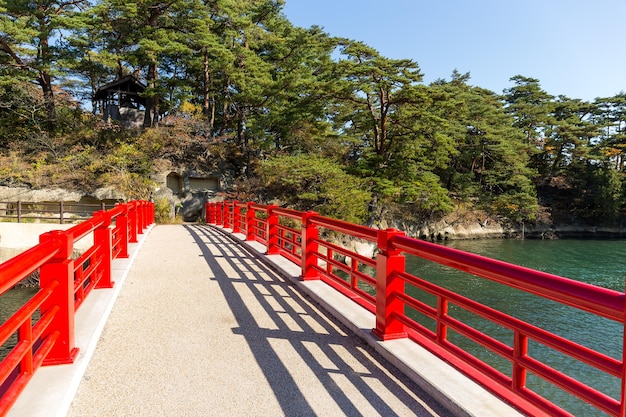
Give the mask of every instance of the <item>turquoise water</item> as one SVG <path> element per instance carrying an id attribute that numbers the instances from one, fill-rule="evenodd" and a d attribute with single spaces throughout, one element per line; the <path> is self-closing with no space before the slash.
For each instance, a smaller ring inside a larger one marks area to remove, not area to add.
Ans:
<path id="1" fill-rule="evenodd" d="M 0 296 L 0 324 L 4 323 L 12 315 L 25 303 L 36 294 L 37 290 L 36 288 L 19 288 L 10 290 L 6 293 Z M 17 340 L 17 335 L 13 334 L 7 342 L 0 347 L 0 361 L 11 351 Z"/>
<path id="2" fill-rule="evenodd" d="M 587 313 L 524 293 L 487 280 L 449 269 L 411 256 L 407 261 L 407 271 L 475 300 L 618 359 L 622 359 L 623 327 L 610 320 L 596 317 Z M 475 253 L 623 292 L 626 270 L 626 241 L 567 240 L 549 241 L 527 240 L 477 240 L 449 242 L 447 246 Z M 619 399 L 620 391 L 620 381 L 570 359 L 542 345 L 530 343 L 530 354 L 569 375 L 584 382 L 614 398 Z M 577 416 L 601 416 L 605 415 L 572 396 L 531 374 L 528 380 L 528 386 Z M 510 345 L 513 339 L 511 332 L 452 305 L 450 311 L 453 316 Z M 509 362 L 451 331 L 450 340 L 472 353 L 510 377 L 511 367 Z M 415 318 L 430 329 L 434 329 L 434 324 L 415 313 Z M 415 291 L 415 296 L 434 306 L 433 298 Z"/>

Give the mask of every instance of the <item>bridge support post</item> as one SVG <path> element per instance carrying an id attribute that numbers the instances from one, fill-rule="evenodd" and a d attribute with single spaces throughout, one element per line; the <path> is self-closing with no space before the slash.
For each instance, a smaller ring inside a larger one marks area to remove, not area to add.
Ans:
<path id="1" fill-rule="evenodd" d="M 112 288 L 114 284 L 112 280 L 112 271 L 111 266 L 113 250 L 112 249 L 112 240 L 111 217 L 109 213 L 105 211 L 100 211 L 95 213 L 95 216 L 100 216 L 103 220 L 103 225 L 94 230 L 94 243 L 98 248 L 99 255 L 101 260 L 100 269 L 100 276 L 94 288 Z"/>
<path id="2" fill-rule="evenodd" d="M 272 205 L 268 207 L 267 212 L 268 216 L 267 221 L 267 233 L 266 237 L 267 243 L 267 250 L 266 254 L 270 255 L 275 254 L 279 254 L 280 247 L 279 240 L 278 215 L 274 213 L 277 206 Z"/>
<path id="3" fill-rule="evenodd" d="M 620 396 L 620 408 L 619 413 L 620 417 L 626 417 L 626 300 L 624 300 L 624 333 L 622 345 L 622 390 Z M 626 292 L 626 290 L 623 291 Z"/>
<path id="4" fill-rule="evenodd" d="M 142 233 L 147 228 L 150 223 L 150 205 L 148 201 L 142 201 L 143 210 L 143 214 L 142 219 L 143 219 L 142 226 Z"/>
<path id="5" fill-rule="evenodd" d="M 319 231 L 318 226 L 312 223 L 311 218 L 319 214 L 315 212 L 310 211 L 303 213 L 302 221 L 302 236 L 301 240 L 302 248 L 302 280 L 315 280 L 320 279 L 320 272 L 316 269 L 318 266 L 318 256 L 317 258 L 318 246 L 317 240 L 319 237 Z"/>
<path id="6" fill-rule="evenodd" d="M 231 207 L 233 203 L 231 202 L 227 201 L 224 203 L 223 210 L 224 214 L 223 219 L 223 227 L 226 229 L 232 228 L 231 219 Z"/>
<path id="7" fill-rule="evenodd" d="M 119 246 L 120 244 L 119 252 L 117 258 L 129 258 L 128 247 L 129 238 L 128 227 L 128 205 L 123 205 L 123 213 L 116 218 L 116 228 L 118 229 L 118 233 L 120 233 L 119 240 Z"/>
<path id="8" fill-rule="evenodd" d="M 233 219 L 232 232 L 235 233 L 239 233 L 241 232 L 241 228 L 240 215 L 241 217 L 239 202 L 235 200 L 234 202 L 233 200 Z"/>
<path id="9" fill-rule="evenodd" d="M 135 229 L 136 235 L 139 235 L 142 229 L 141 224 L 142 226 L 143 218 L 143 212 L 141 202 L 138 200 L 134 202 L 135 211 L 136 215 Z"/>
<path id="10" fill-rule="evenodd" d="M 255 241 L 255 223 L 256 215 L 255 211 L 253 207 L 255 202 L 247 202 L 246 223 L 246 241 Z"/>
<path id="11" fill-rule="evenodd" d="M 223 226 L 223 222 L 224 214 L 223 216 L 224 208 L 224 201 L 216 203 L 216 218 L 215 225 L 219 226 Z"/>
<path id="12" fill-rule="evenodd" d="M 150 202 L 148 203 L 149 211 L 149 220 L 148 225 L 151 225 L 155 223 L 155 204 L 154 202 Z"/>
<path id="13" fill-rule="evenodd" d="M 138 201 L 136 204 L 137 220 L 136 226 L 137 228 L 136 233 L 139 234 L 143 234 L 145 219 L 145 205 L 142 201 Z"/>
<path id="14" fill-rule="evenodd" d="M 206 202 L 205 205 L 205 223 L 208 224 L 213 224 L 212 211 L 212 203 L 208 202 Z"/>
<path id="15" fill-rule="evenodd" d="M 407 337 L 403 323 L 396 318 L 403 314 L 403 305 L 396 295 L 396 293 L 404 293 L 404 282 L 396 276 L 398 272 L 404 272 L 405 268 L 405 258 L 400 251 L 391 247 L 390 240 L 393 236 L 401 236 L 405 233 L 394 229 L 387 229 L 378 231 L 378 244 L 379 254 L 377 255 L 376 286 L 376 327 L 372 332 L 378 337 L 383 340 L 389 340 Z"/>
<path id="16" fill-rule="evenodd" d="M 40 242 L 45 242 L 51 240 L 57 240 L 60 249 L 58 253 L 47 263 L 40 268 L 40 288 L 53 287 L 52 294 L 41 304 L 41 320 L 50 320 L 49 325 L 42 335 L 42 341 L 56 337 L 56 341 L 43 362 L 43 366 L 73 363 L 78 353 L 78 348 L 75 347 L 75 339 L 74 316 L 75 312 L 74 297 L 74 263 L 72 259 L 73 241 L 72 237 L 63 231 L 53 231 L 40 235 Z"/>
<path id="17" fill-rule="evenodd" d="M 130 233 L 129 238 L 130 243 L 138 243 L 137 236 L 137 210 L 135 202 L 129 202 L 127 205 L 128 211 L 129 233 Z"/>
<path id="18" fill-rule="evenodd" d="M 146 227 L 148 218 L 147 211 L 147 202 L 143 201 L 140 201 L 140 205 L 141 211 L 140 209 L 141 216 L 141 220 L 138 232 L 139 234 L 143 234 L 143 231 Z"/>

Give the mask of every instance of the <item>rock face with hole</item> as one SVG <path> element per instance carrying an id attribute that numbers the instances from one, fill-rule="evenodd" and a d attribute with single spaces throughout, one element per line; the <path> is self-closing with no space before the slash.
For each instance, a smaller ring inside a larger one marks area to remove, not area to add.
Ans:
<path id="1" fill-rule="evenodd" d="M 175 165 L 168 161 L 162 160 L 159 164 L 155 163 L 160 171 L 151 178 L 157 185 L 151 196 L 155 202 L 159 200 L 166 201 L 170 208 L 170 218 L 177 216 L 186 221 L 195 221 L 203 217 L 205 203 L 209 201 L 221 200 L 222 191 L 232 185 L 232 177 L 227 170 L 208 172 L 192 166 Z"/>

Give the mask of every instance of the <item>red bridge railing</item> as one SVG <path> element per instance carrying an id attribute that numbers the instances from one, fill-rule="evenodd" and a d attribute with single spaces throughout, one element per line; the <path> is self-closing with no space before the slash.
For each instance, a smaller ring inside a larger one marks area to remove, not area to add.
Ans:
<path id="1" fill-rule="evenodd" d="M 571 416 L 568 412 L 527 386 L 527 375 L 531 374 L 581 399 L 599 411 L 611 416 L 626 417 L 626 369 L 624 363 L 624 336 L 620 334 L 621 358 L 617 359 L 499 311 L 409 273 L 405 269 L 405 253 L 416 256 L 617 322 L 624 328 L 626 309 L 624 293 L 580 282 L 408 237 L 402 232 L 392 229 L 378 230 L 320 216 L 313 212 L 300 212 L 273 206 L 228 201 L 206 204 L 206 222 L 246 235 L 246 240 L 265 243 L 268 254 L 279 254 L 301 266 L 303 280 L 321 279 L 377 316 L 373 333 L 383 340 L 406 338 L 414 341 L 529 415 Z M 621 386 L 620 397 L 616 398 L 566 374 L 540 359 L 533 351 L 538 344 L 611 377 Z M 448 312 L 451 304 L 506 329 L 512 336 L 512 343 L 505 343 L 458 319 Z M 453 342 L 447 335 L 450 329 L 510 363 L 510 373 L 504 373 Z M 322 238 L 334 234 L 333 242 L 345 237 L 376 243 L 378 255 L 373 260 Z M 410 311 L 434 321 L 434 330 L 424 327 Z M 437 302 L 428 303 L 415 296 L 416 292 L 430 294 Z"/>
<path id="2" fill-rule="evenodd" d="M 0 326 L 0 346 L 9 351 L 0 362 L 0 416 L 4 416 L 40 366 L 73 363 L 78 351 L 74 341 L 74 319 L 75 313 L 92 290 L 100 288 L 111 288 L 114 284 L 111 279 L 111 263 L 113 259 L 128 257 L 128 242 L 137 242 L 137 234 L 141 234 L 154 220 L 154 204 L 146 201 L 135 201 L 125 204 L 121 204 L 110 210 L 96 212 L 93 217 L 65 231 L 54 231 L 41 235 L 39 244 L 0 265 L 0 296 L 34 272 L 39 271 L 39 290 Z M 74 243 L 85 237 L 93 232 L 93 245 L 75 260 L 72 256 Z M 8 342 L 14 334 L 18 340 L 9 347 Z"/>

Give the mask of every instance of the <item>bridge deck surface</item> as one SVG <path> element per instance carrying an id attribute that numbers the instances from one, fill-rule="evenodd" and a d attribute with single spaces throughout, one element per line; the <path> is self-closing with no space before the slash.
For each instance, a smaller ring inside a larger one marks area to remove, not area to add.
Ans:
<path id="1" fill-rule="evenodd" d="M 155 226 L 144 242 L 130 270 L 70 408 L 69 416 L 314 416 L 364 415 L 405 416 L 449 416 L 448 412 L 420 388 L 390 365 L 364 342 L 322 311 L 308 298 L 244 249 L 213 229 L 199 225 Z"/>

